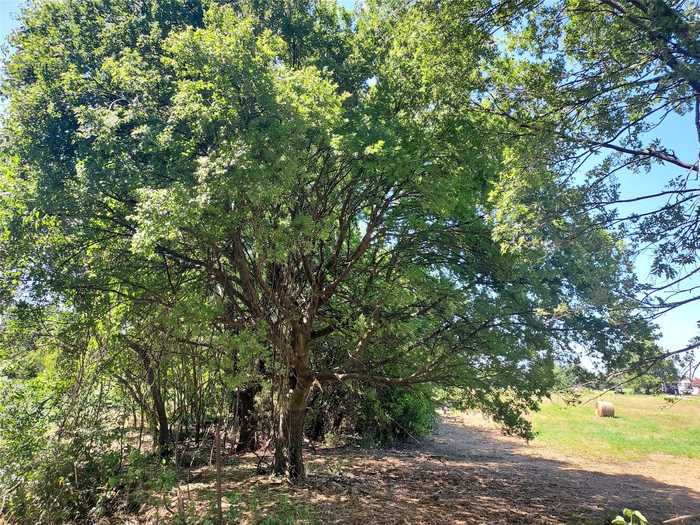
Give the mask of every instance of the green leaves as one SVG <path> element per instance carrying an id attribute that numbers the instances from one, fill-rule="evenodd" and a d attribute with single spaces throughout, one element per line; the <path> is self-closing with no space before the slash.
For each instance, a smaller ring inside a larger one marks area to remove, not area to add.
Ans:
<path id="1" fill-rule="evenodd" d="M 196 200 L 189 195 L 188 189 L 181 185 L 175 185 L 167 189 L 153 189 L 141 188 L 136 191 L 138 202 L 134 215 L 128 217 L 134 222 L 136 230 L 131 240 L 132 251 L 151 257 L 158 257 L 155 248 L 159 245 L 177 244 L 182 241 L 185 229 L 196 227 L 201 211 Z"/>
<path id="2" fill-rule="evenodd" d="M 479 1 L 451 2 L 437 10 L 425 3 L 370 2 L 355 18 L 331 2 L 157 2 L 135 8 L 127 1 L 48 4 L 28 10 L 9 63 L 5 90 L 9 98 L 3 158 L 0 248 L 4 299 L 10 304 L 27 293 L 38 303 L 63 311 L 73 330 L 57 331 L 62 344 L 74 333 L 74 353 L 105 360 L 104 374 L 117 382 L 123 399 L 149 407 L 148 395 L 176 404 L 179 412 L 210 403 L 195 416 L 202 419 L 241 386 L 264 380 L 286 381 L 291 372 L 312 380 L 354 379 L 359 382 L 440 383 L 468 406 L 480 407 L 522 435 L 530 431 L 522 417 L 553 384 L 553 358 L 587 344 L 616 355 L 630 333 L 647 335 L 646 327 L 625 325 L 629 305 L 622 294 L 628 276 L 624 250 L 616 237 L 593 227 L 592 217 L 560 214 L 562 207 L 582 201 L 581 192 L 559 181 L 549 161 L 565 156 L 552 133 L 514 140 L 511 115 L 528 115 L 538 104 L 506 89 L 521 79 L 550 102 L 565 64 L 556 59 L 533 63 L 502 58 L 496 33 L 511 11 Z M 534 37 L 526 32 L 517 45 L 526 47 Z M 180 382 L 196 400 L 181 399 Z M 556 26 L 541 29 L 556 35 Z"/>
<path id="3" fill-rule="evenodd" d="M 627 236 L 629 248 L 654 252 L 650 273 L 676 286 L 693 276 L 698 265 L 696 192 L 687 176 L 697 169 L 695 153 L 686 158 L 669 146 L 667 137 L 657 135 L 664 123 L 694 136 L 698 131 L 691 120 L 699 88 L 697 6 L 676 1 L 608 3 L 595 0 L 570 0 L 534 7 L 527 18 L 515 17 L 518 22 L 507 33 L 511 46 L 488 69 L 490 95 L 482 106 L 488 112 L 502 115 L 514 125 L 513 137 L 530 136 L 528 148 L 546 159 L 556 177 L 567 184 L 579 186 L 580 197 L 575 201 L 561 203 L 560 209 L 594 215 L 599 225 Z M 644 307 L 658 312 L 682 305 L 664 284 L 649 285 Z M 656 182 L 646 187 L 631 179 L 637 175 Z M 622 188 L 631 193 L 621 200 L 619 179 L 630 179 Z M 657 177 L 644 176 L 653 171 Z"/>
<path id="4" fill-rule="evenodd" d="M 611 525 L 647 525 L 648 521 L 640 511 L 627 508 L 624 508 L 622 517 L 618 515 L 615 519 L 611 521 Z"/>

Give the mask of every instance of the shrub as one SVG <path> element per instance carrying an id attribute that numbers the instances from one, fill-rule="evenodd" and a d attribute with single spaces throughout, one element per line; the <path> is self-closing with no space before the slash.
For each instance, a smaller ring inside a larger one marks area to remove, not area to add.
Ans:
<path id="1" fill-rule="evenodd" d="M 367 440 L 372 440 L 380 444 L 384 444 L 409 439 L 416 439 L 426 435 L 434 428 L 436 420 L 435 405 L 430 387 L 422 387 L 407 389 L 392 386 L 387 388 L 365 391 L 361 397 L 356 429 Z"/>
<path id="2" fill-rule="evenodd" d="M 10 522 L 39 524 L 48 523 L 94 523 L 98 518 L 111 515 L 125 505 L 131 510 L 146 500 L 150 491 L 166 489 L 173 477 L 167 465 L 161 465 L 157 456 L 145 456 L 134 450 L 119 451 L 114 448 L 114 435 L 101 429 L 88 433 L 79 433 L 60 439 L 56 437 L 46 439 L 42 448 L 34 451 L 30 460 L 21 464 L 15 463 L 13 473 L 14 484 L 9 486 L 10 479 L 4 479 L 0 489 L 7 494 L 3 514 Z"/>
<path id="3" fill-rule="evenodd" d="M 118 492 L 116 481 L 119 475 L 120 465 L 119 452 L 107 449 L 102 443 L 76 438 L 69 441 L 61 441 L 53 440 L 33 458 L 32 469 L 25 472 L 23 478 L 8 499 L 6 512 L 9 517 L 20 523 L 55 523 L 88 521 L 90 517 L 96 517 L 109 514 Z"/>
<path id="4" fill-rule="evenodd" d="M 436 405 L 432 388 L 424 385 L 410 389 L 392 386 L 375 389 L 355 390 L 342 385 L 317 393 L 309 407 L 309 414 L 306 421 L 306 435 L 311 439 L 341 443 L 344 436 L 351 434 L 359 435 L 363 442 L 369 445 L 376 444 L 386 444 L 397 441 L 421 437 L 429 433 L 434 427 L 436 419 L 435 412 Z"/>

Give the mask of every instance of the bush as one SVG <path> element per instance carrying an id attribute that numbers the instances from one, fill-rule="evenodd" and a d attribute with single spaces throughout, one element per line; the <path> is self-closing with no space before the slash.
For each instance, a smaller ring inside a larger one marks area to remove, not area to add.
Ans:
<path id="1" fill-rule="evenodd" d="M 367 445 L 384 444 L 420 437 L 429 433 L 434 427 L 436 420 L 435 410 L 436 406 L 431 388 L 422 386 L 410 389 L 391 386 L 378 389 L 353 390 L 343 385 L 337 385 L 316 394 L 309 407 L 309 414 L 306 421 L 306 434 L 310 439 L 319 440 L 340 437 L 352 434 L 358 435 Z"/>
<path id="2" fill-rule="evenodd" d="M 24 477 L 8 499 L 6 512 L 9 517 L 20 523 L 56 523 L 80 521 L 86 521 L 90 518 L 109 514 L 114 500 L 118 492 L 116 481 L 120 473 L 120 458 L 118 452 L 108 450 L 97 443 L 88 443 L 79 438 L 66 442 L 53 441 L 34 458 L 33 468 L 25 473 Z"/>
<path id="3" fill-rule="evenodd" d="M 175 482 L 176 472 L 156 454 L 144 455 L 134 448 L 121 452 L 110 446 L 113 442 L 109 436 L 95 436 L 79 435 L 63 441 L 53 440 L 34 458 L 31 470 L 26 470 L 21 481 L 9 495 L 4 513 L 11 522 L 36 524 L 51 523 L 94 523 L 97 518 L 111 515 L 124 508 L 132 511 L 158 493 L 170 491 Z"/>
<path id="4" fill-rule="evenodd" d="M 436 422 L 436 405 L 433 399 L 431 389 L 427 387 L 422 387 L 407 389 L 392 386 L 382 389 L 365 391 L 361 397 L 358 418 L 356 426 L 357 430 L 363 438 L 380 444 L 384 444 L 418 438 L 426 435 L 432 431 Z"/>

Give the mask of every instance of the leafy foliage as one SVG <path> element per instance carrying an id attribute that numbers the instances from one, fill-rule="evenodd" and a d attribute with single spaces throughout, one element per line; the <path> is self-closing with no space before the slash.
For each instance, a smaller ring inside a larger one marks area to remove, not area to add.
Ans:
<path id="1" fill-rule="evenodd" d="M 574 180 L 581 197 L 577 202 L 558 201 L 552 214 L 594 214 L 597 223 L 612 229 L 619 228 L 629 241 L 629 248 L 650 255 L 650 281 L 639 296 L 652 319 L 665 312 L 691 304 L 697 300 L 695 277 L 698 271 L 698 190 L 695 181 L 699 167 L 697 155 L 683 158 L 683 152 L 675 152 L 661 131 L 663 124 L 676 127 L 688 136 L 700 136 L 698 112 L 700 101 L 698 33 L 700 29 L 697 2 L 669 1 L 566 0 L 530 6 L 530 13 L 505 26 L 507 49 L 487 74 L 493 80 L 487 104 L 478 104 L 478 110 L 500 115 L 513 125 L 516 136 L 529 135 L 544 146 L 538 151 L 556 171 L 560 184 L 568 185 Z M 656 186 L 637 185 L 635 181 L 652 177 L 661 182 Z M 685 351 L 697 347 L 691 340 Z"/>
<path id="2" fill-rule="evenodd" d="M 618 515 L 611 523 L 613 525 L 647 525 L 648 521 L 645 517 L 640 511 L 624 508 L 622 517 Z"/>
<path id="3" fill-rule="evenodd" d="M 485 70 L 508 82 L 494 34 L 510 13 L 480 1 L 455 3 L 436 11 L 427 3 L 371 2 L 354 16 L 331 1 L 311 2 L 142 2 L 84 0 L 43 2 L 26 9 L 14 37 L 2 89 L 8 100 L 0 159 L 0 257 L 4 350 L 17 355 L 56 356 L 56 373 L 47 386 L 57 400 L 54 421 L 69 418 L 77 462 L 95 443 L 83 444 L 82 431 L 103 429 L 104 449 L 130 415 L 141 436 L 146 421 L 164 458 L 178 450 L 176 441 L 202 443 L 213 424 L 234 428 L 241 445 L 253 447 L 261 433 L 273 439 L 276 472 L 303 479 L 302 443 L 309 399 L 329 384 L 351 384 L 360 394 L 353 424 L 381 440 L 429 431 L 437 385 L 447 401 L 485 411 L 511 432 L 529 437 L 531 428 L 525 416 L 555 385 L 554 363 L 584 350 L 612 367 L 656 353 L 653 328 L 637 313 L 636 282 L 622 237 L 602 229 L 588 213 L 551 215 L 560 206 L 582 203 L 582 191 L 563 183 L 550 158 L 563 153 L 552 136 L 504 140 L 514 126 L 500 114 L 472 110 L 470 101 L 484 101 L 493 85 Z M 110 467 L 97 462 L 84 466 L 99 480 L 111 478 Z M 24 310 L 36 311 L 41 324 L 15 322 Z M 74 520 L 94 502 L 80 500 L 68 510 Z M 66 463 L 45 466 L 63 474 Z"/>

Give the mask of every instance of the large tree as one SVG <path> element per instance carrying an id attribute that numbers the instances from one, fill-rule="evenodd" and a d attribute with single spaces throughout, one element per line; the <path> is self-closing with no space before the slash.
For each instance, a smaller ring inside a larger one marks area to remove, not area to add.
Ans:
<path id="1" fill-rule="evenodd" d="M 503 117 L 475 111 L 466 101 L 483 98 L 487 87 L 481 69 L 497 56 L 496 21 L 486 18 L 448 25 L 429 4 L 370 3 L 356 19 L 332 2 L 155 2 L 47 1 L 26 11 L 14 39 L 3 92 L 10 99 L 4 126 L 2 197 L 2 275 L 6 301 L 56 305 L 74 313 L 125 304 L 114 338 L 140 358 L 146 372 L 156 364 L 139 339 L 160 333 L 143 329 L 164 310 L 171 341 L 193 344 L 188 334 L 203 322 L 231 335 L 234 357 L 245 340 L 258 349 L 256 370 L 273 381 L 278 415 L 275 468 L 299 480 L 304 474 L 301 449 L 305 411 L 311 390 L 325 382 L 354 381 L 402 385 L 430 382 L 452 388 L 463 401 L 490 413 L 516 431 L 529 432 L 521 413 L 533 408 L 553 383 L 553 360 L 584 346 L 613 362 L 629 351 L 648 352 L 649 327 L 635 316 L 629 288 L 635 286 L 622 244 L 585 215 L 523 232 L 520 227 L 557 189 L 555 175 L 527 144 L 503 141 Z M 471 9 L 487 16 L 490 4 L 473 2 Z M 558 199 L 580 198 L 571 191 Z"/>

